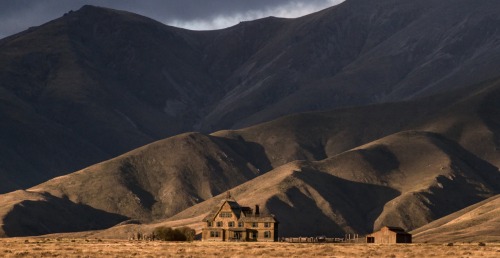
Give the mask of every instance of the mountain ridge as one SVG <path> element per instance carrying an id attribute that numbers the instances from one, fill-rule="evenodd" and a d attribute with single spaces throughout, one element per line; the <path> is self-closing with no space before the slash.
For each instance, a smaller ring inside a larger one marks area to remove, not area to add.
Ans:
<path id="1" fill-rule="evenodd" d="M 5 165 L 1 173 L 11 183 L 2 187 L 4 192 L 30 186 L 56 176 L 68 173 L 121 154 L 154 141 L 188 131 L 212 132 L 227 129 L 243 128 L 290 114 L 301 112 L 333 109 L 407 100 L 465 87 L 498 77 L 496 69 L 499 58 L 497 44 L 499 36 L 494 26 L 500 21 L 493 16 L 499 8 L 495 3 L 464 0 L 453 4 L 453 12 L 447 16 L 447 1 L 349 1 L 297 19 L 269 18 L 241 23 L 230 28 L 213 31 L 191 31 L 164 25 L 146 17 L 126 12 L 92 6 L 87 6 L 42 25 L 1 40 L 0 63 L 4 69 L 0 73 L 0 87 L 2 94 L 2 118 L 4 139 Z M 39 142 L 31 157 L 32 167 L 8 163 L 23 155 L 17 148 L 30 149 L 31 143 L 25 139 L 44 137 L 24 128 L 30 126 L 43 131 L 58 131 L 63 140 L 49 134 L 47 142 Z M 56 164 L 46 164 L 51 148 L 61 149 Z M 66 146 L 63 142 L 75 142 L 74 148 Z M 469 14 L 468 5 L 478 11 Z M 29 126 L 16 124 L 18 119 Z M 20 171 L 18 176 L 9 171 Z"/>
<path id="2" fill-rule="evenodd" d="M 422 99 L 414 102 L 394 103 L 326 112 L 296 114 L 241 130 L 216 132 L 211 135 L 190 133 L 168 138 L 73 174 L 54 179 L 32 188 L 27 191 L 48 194 L 57 198 L 66 198 L 72 202 L 144 222 L 144 226 L 129 226 L 148 228 L 160 221 L 176 225 L 200 216 L 219 200 L 228 189 L 239 201 L 261 203 L 263 208 L 277 214 L 299 214 L 283 218 L 284 234 L 315 233 L 313 224 L 298 228 L 292 225 L 302 210 L 318 210 L 318 219 L 336 233 L 351 232 L 367 233 L 385 224 L 396 224 L 410 230 L 494 195 L 499 191 L 498 154 L 490 154 L 475 146 L 499 132 L 498 127 L 493 131 L 463 130 L 462 123 L 474 128 L 486 128 L 483 120 L 477 118 L 486 110 L 496 113 L 497 105 L 488 98 L 498 91 L 498 81 L 492 81 L 466 93 L 443 95 L 439 98 Z M 199 181 L 207 173 L 213 173 L 213 178 Z M 367 191 L 374 200 L 365 205 Z M 224 178 L 240 178 L 228 185 Z M 410 210 L 419 216 L 404 216 Z M 202 181 L 211 185 L 202 188 Z M 151 185 L 160 183 L 160 188 Z"/>
<path id="3" fill-rule="evenodd" d="M 377 1 L 349 0 L 337 6 L 297 19 L 270 18 L 244 23 L 222 30 L 198 32 L 174 28 L 132 13 L 87 6 L 48 23 L 0 41 L 0 106 L 0 193 L 28 187 L 26 191 L 2 194 L 0 203 L 3 235 L 37 234 L 81 229 L 53 226 L 52 213 L 65 210 L 87 229 L 103 228 L 127 219 L 179 223 L 200 215 L 216 196 L 230 189 L 241 194 L 242 201 L 262 201 L 265 209 L 284 214 L 300 214 L 302 209 L 315 210 L 315 218 L 336 233 L 351 231 L 366 233 L 388 223 L 412 230 L 498 193 L 500 113 L 498 71 L 500 34 L 496 28 L 500 5 L 492 1 L 459 0 L 449 9 L 451 1 Z M 284 233 L 291 235 L 301 232 L 320 234 L 311 225 L 294 227 L 292 215 L 283 219 Z M 40 230 L 36 221 L 28 219 L 30 212 L 39 213 L 45 228 Z M 104 225 L 85 219 L 86 215 L 105 218 Z M 418 218 L 404 216 L 407 211 L 419 214 Z M 420 184 L 410 186 L 408 177 Z M 262 190 L 261 196 L 247 186 Z M 8 218 L 22 217 L 17 224 Z M 184 133 L 198 128 L 201 133 Z M 269 186 L 263 178 L 277 183 Z"/>

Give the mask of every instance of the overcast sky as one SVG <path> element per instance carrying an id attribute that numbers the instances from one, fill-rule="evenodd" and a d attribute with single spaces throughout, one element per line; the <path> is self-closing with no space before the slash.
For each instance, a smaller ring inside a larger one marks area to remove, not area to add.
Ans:
<path id="1" fill-rule="evenodd" d="M 270 16 L 285 17 L 290 18 L 302 16 L 337 4 L 345 0 L 0 0 L 0 39 L 24 30 L 32 26 L 36 26 L 59 17 L 70 10 L 77 10 L 82 6 L 87 4 L 129 11 L 143 15 L 173 26 L 196 30 L 205 30 L 229 27 L 240 22 Z"/>

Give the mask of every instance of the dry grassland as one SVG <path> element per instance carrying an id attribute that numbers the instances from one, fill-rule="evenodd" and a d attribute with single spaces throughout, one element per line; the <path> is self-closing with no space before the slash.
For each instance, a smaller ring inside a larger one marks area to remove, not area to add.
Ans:
<path id="1" fill-rule="evenodd" d="M 480 246 L 476 243 L 466 244 L 455 244 L 451 246 L 444 244 L 408 244 L 392 245 L 360 244 L 300 244 L 278 243 L 215 243 L 199 242 L 185 243 L 133 241 L 119 240 L 43 238 L 7 238 L 0 240 L 0 257 L 500 257 L 500 244 L 486 244 L 486 246 Z"/>

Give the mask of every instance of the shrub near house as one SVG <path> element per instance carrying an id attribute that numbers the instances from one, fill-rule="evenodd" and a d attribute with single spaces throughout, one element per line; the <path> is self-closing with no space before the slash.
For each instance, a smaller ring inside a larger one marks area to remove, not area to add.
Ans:
<path id="1" fill-rule="evenodd" d="M 175 229 L 173 229 L 169 227 L 157 227 L 153 232 L 154 238 L 165 241 L 192 241 L 194 240 L 195 232 L 194 230 L 188 227 L 183 227 Z"/>
<path id="2" fill-rule="evenodd" d="M 274 215 L 270 214 L 261 214 L 257 204 L 254 210 L 244 206 L 240 206 L 228 193 L 227 197 L 202 220 L 207 224 L 202 230 L 202 241 L 277 241 L 278 237 L 278 222 Z"/>

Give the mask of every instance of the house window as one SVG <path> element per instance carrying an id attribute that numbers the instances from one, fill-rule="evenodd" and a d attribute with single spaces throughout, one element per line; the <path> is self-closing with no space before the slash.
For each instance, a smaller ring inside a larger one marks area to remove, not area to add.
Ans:
<path id="1" fill-rule="evenodd" d="M 210 231 L 210 237 L 213 237 L 211 238 L 216 237 L 220 237 L 220 232 L 218 231 Z"/>
<path id="2" fill-rule="evenodd" d="M 258 228 L 258 223 L 256 222 L 252 222 L 252 227 L 256 228 L 257 226 Z"/>
<path id="3" fill-rule="evenodd" d="M 222 227 L 223 226 L 223 222 L 221 221 L 217 221 L 217 227 Z"/>
<path id="4" fill-rule="evenodd" d="M 250 232 L 250 238 L 253 239 L 257 239 L 258 237 L 258 232 L 256 231 L 252 231 L 254 232 Z"/>
<path id="5" fill-rule="evenodd" d="M 238 222 L 238 227 L 241 227 L 239 228 L 244 227 L 244 223 L 242 222 Z"/>
<path id="6" fill-rule="evenodd" d="M 228 227 L 234 227 L 234 223 L 235 222 L 232 221 L 228 222 Z"/>
<path id="7" fill-rule="evenodd" d="M 218 215 L 223 218 L 228 218 L 232 217 L 232 213 L 230 212 L 222 212 Z"/>
<path id="8" fill-rule="evenodd" d="M 264 234 L 264 238 L 270 238 L 271 236 L 271 232 L 269 231 L 265 231 Z"/>
<path id="9" fill-rule="evenodd" d="M 207 222 L 207 227 L 212 227 L 213 223 L 212 225 L 212 222 L 208 221 L 210 222 Z"/>
<path id="10" fill-rule="evenodd" d="M 270 227 L 270 223 L 269 222 L 265 222 L 264 225 L 265 228 L 269 228 Z"/>

